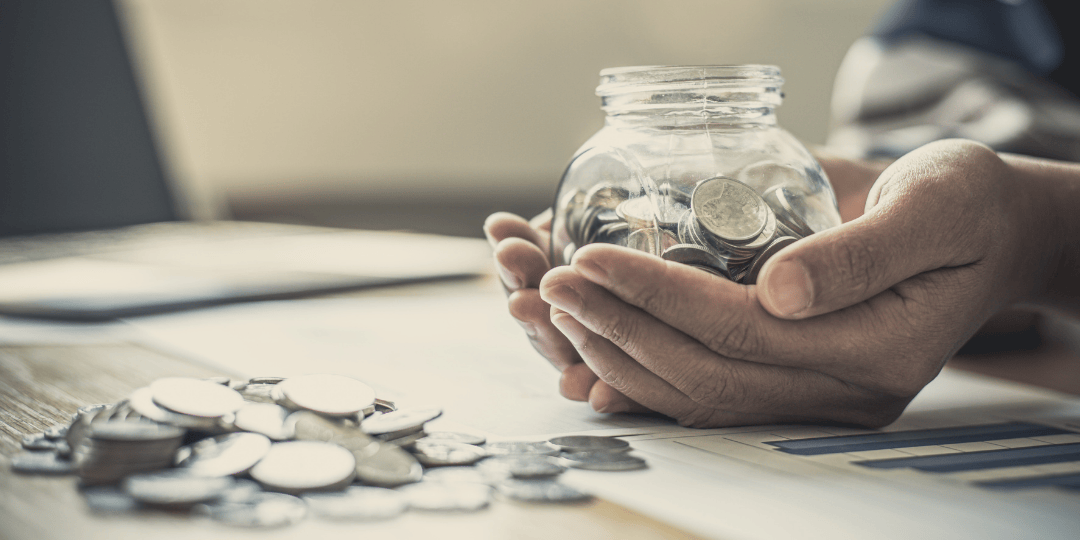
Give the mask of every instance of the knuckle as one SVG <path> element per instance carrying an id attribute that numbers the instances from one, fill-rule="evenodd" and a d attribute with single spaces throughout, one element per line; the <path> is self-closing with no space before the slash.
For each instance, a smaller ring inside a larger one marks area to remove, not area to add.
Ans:
<path id="1" fill-rule="evenodd" d="M 870 290 L 880 262 L 873 246 L 857 237 L 850 237 L 836 244 L 835 259 L 833 263 L 834 270 L 841 275 L 841 280 L 829 280 L 834 283 L 841 284 L 846 289 L 845 293 L 862 297 Z"/>
<path id="2" fill-rule="evenodd" d="M 635 358 L 638 351 L 637 339 L 639 332 L 637 324 L 633 317 L 619 316 L 615 316 L 604 321 L 598 324 L 596 333 L 611 343 L 631 356 Z"/>
<path id="3" fill-rule="evenodd" d="M 715 324 L 704 341 L 705 346 L 711 350 L 725 356 L 742 359 L 757 357 L 765 347 L 761 336 L 756 330 L 750 320 L 744 317 L 734 316 L 727 317 Z"/>

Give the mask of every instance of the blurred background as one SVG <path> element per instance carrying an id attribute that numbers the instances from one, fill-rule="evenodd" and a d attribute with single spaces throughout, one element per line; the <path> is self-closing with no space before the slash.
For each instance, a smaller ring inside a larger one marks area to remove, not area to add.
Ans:
<path id="1" fill-rule="evenodd" d="M 479 237 L 484 216 L 499 209 L 532 215 L 549 205 L 562 170 L 576 148 L 603 124 L 595 89 L 601 68 L 627 65 L 769 63 L 782 68 L 786 98 L 778 113 L 781 125 L 807 143 L 824 143 L 833 78 L 847 49 L 892 0 L 671 0 L 664 2 L 595 0 L 501 1 L 213 0 L 117 0 L 117 7 L 150 112 L 167 173 L 194 195 L 201 216 L 378 229 L 404 229 Z"/>

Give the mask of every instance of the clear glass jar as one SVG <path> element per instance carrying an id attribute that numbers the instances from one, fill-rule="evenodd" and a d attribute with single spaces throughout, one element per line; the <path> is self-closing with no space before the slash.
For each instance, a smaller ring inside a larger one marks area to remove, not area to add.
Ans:
<path id="1" fill-rule="evenodd" d="M 800 142 L 778 125 L 773 111 L 782 101 L 780 70 L 775 66 L 747 65 L 739 66 L 655 66 L 603 69 L 597 94 L 607 115 L 604 127 L 579 148 L 562 177 L 554 207 L 551 261 L 556 265 L 567 264 L 578 246 L 598 242 L 623 245 L 694 266 L 740 283 L 753 283 L 764 261 L 791 242 L 841 223 L 835 195 L 820 165 Z"/>

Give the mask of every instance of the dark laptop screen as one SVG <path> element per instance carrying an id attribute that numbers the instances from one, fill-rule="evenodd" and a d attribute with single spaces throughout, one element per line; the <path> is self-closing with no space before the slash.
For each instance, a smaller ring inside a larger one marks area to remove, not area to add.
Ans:
<path id="1" fill-rule="evenodd" d="M 156 149 L 114 5 L 108 0 L 0 0 L 0 236 L 44 232 L 86 230 L 177 219 L 176 212 Z"/>

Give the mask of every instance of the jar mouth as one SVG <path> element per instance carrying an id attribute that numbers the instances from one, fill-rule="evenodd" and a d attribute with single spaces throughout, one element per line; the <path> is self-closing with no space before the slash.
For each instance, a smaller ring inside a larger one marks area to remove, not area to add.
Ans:
<path id="1" fill-rule="evenodd" d="M 778 67 L 769 65 L 700 65 L 696 66 L 639 66 L 608 68 L 600 72 L 601 81 L 595 92 L 602 100 L 602 109 L 610 115 L 656 112 L 678 114 L 680 110 L 694 110 L 698 115 L 714 110 L 719 114 L 729 113 L 732 107 L 751 109 L 771 109 L 781 104 L 783 95 L 781 89 L 784 81 Z"/>

